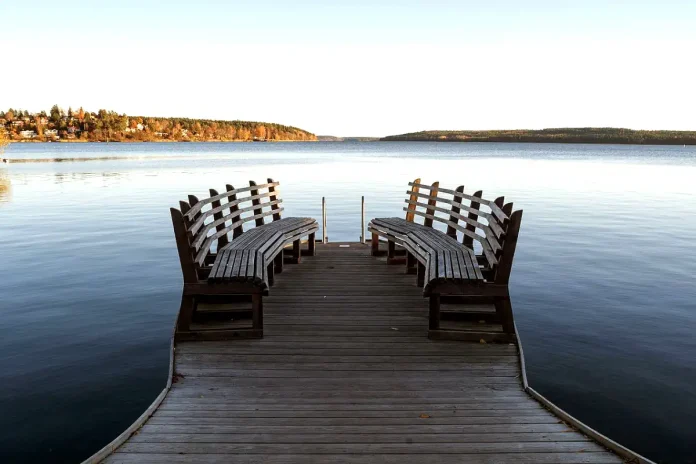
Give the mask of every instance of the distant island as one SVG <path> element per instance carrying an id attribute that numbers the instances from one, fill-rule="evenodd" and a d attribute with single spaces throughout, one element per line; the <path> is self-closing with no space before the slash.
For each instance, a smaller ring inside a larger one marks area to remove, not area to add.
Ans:
<path id="1" fill-rule="evenodd" d="M 470 131 L 424 131 L 390 136 L 379 139 L 383 141 L 476 142 L 578 143 L 621 144 L 678 145 L 696 145 L 696 131 L 636 130 L 617 128 L 552 128 L 539 130 L 492 130 Z"/>
<path id="2" fill-rule="evenodd" d="M 244 121 L 227 121 L 202 119 L 129 116 L 102 109 L 96 112 L 89 112 L 79 108 L 76 112 L 70 108 L 66 111 L 54 104 L 49 112 L 31 113 L 25 110 L 10 109 L 6 111 L 0 111 L 0 138 L 15 142 L 139 142 L 162 141 L 189 142 L 228 141 L 317 141 L 317 136 L 299 128 L 272 123 Z"/>

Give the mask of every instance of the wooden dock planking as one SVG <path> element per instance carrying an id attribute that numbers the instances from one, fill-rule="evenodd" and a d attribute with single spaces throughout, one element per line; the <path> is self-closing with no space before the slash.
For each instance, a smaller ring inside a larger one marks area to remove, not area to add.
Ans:
<path id="1" fill-rule="evenodd" d="M 614 463 L 623 461 L 561 421 L 524 392 L 516 345 L 428 340 L 428 305 L 413 275 L 406 275 L 402 266 L 386 266 L 383 259 L 371 257 L 369 245 L 352 244 L 348 249 L 335 244 L 317 244 L 317 255 L 277 276 L 271 295 L 264 300 L 264 339 L 178 343 L 175 353 L 176 380 L 162 403 L 146 424 L 103 462 L 110 463 L 192 463 L 285 464 L 298 463 L 369 464 Z M 474 338 L 501 332 L 499 323 L 462 323 Z"/>

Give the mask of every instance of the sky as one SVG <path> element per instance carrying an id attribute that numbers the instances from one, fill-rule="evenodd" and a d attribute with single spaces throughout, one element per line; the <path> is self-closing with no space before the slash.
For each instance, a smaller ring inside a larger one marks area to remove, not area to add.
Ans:
<path id="1" fill-rule="evenodd" d="M 636 129 L 696 130 L 696 2 L 654 1 L 456 1 L 220 1 L 73 1 L 69 2 L 0 0 L 0 33 L 4 63 L 0 63 L 0 109 L 49 110 L 52 104 L 95 111 L 102 108 L 132 115 L 254 120 L 293 125 L 321 135 L 380 136 L 425 130 L 544 128 L 549 127 L 626 127 Z"/>

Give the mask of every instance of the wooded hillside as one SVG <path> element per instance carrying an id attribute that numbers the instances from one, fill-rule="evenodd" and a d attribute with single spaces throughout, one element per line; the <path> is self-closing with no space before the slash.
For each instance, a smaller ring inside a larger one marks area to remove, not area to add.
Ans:
<path id="1" fill-rule="evenodd" d="M 247 141 L 256 140 L 279 141 L 315 141 L 317 136 L 298 128 L 272 123 L 244 121 L 233 121 L 181 118 L 169 118 L 138 116 L 131 116 L 101 109 L 96 112 L 89 112 L 79 108 L 76 112 L 69 108 L 67 112 L 55 104 L 49 112 L 31 113 L 25 110 L 10 109 L 6 111 L 0 111 L 0 133 L 13 141 L 31 140 L 36 141 L 193 141 Z"/>
<path id="2" fill-rule="evenodd" d="M 473 131 L 425 131 L 385 137 L 382 141 L 432 141 L 455 142 L 523 142 L 546 143 L 595 143 L 618 144 L 649 144 L 696 145 L 696 131 L 673 131 L 659 130 L 651 131 L 616 128 L 553 128 L 538 130 L 495 130 Z"/>

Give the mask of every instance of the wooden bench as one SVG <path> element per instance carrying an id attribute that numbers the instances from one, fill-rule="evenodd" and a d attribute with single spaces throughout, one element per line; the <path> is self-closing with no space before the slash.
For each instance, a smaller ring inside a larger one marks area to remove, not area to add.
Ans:
<path id="1" fill-rule="evenodd" d="M 274 280 L 274 274 L 283 272 L 284 250 L 287 245 L 292 244 L 292 262 L 299 263 L 301 258 L 301 239 L 307 237 L 309 255 L 315 254 L 315 234 L 319 226 L 314 218 L 281 218 L 282 208 L 278 189 L 279 183 L 269 179 L 266 184 L 258 185 L 251 180 L 249 187 L 235 189 L 232 185 L 227 185 L 223 194 L 211 189 L 209 198 L 200 200 L 192 195 L 188 195 L 188 202 L 180 201 L 180 209 L 171 208 L 171 215 L 184 281 L 184 288 L 176 333 L 191 333 L 191 324 L 198 300 L 206 296 L 237 295 L 251 296 L 252 327 L 221 331 L 219 339 L 240 336 L 258 338 L 263 336 L 263 311 L 262 296 L 267 294 Z M 245 224 L 252 224 L 256 227 L 245 229 Z M 271 222 L 265 223 L 266 217 L 273 217 Z"/>
<path id="2" fill-rule="evenodd" d="M 523 210 L 513 211 L 513 203 L 504 203 L 504 196 L 492 201 L 483 198 L 481 190 L 470 195 L 465 192 L 462 185 L 454 190 L 440 188 L 438 181 L 429 186 L 420 183 L 420 178 L 409 184 L 405 218 L 376 218 L 369 223 L 368 229 L 372 234 L 372 254 L 376 256 L 379 252 L 379 236 L 388 241 L 387 262 L 392 264 L 404 261 L 396 258 L 396 245 L 405 249 L 407 272 L 417 274 L 417 284 L 423 287 L 424 296 L 429 298 L 429 337 L 434 338 L 458 338 L 456 333 L 441 330 L 441 297 L 445 296 L 461 301 L 483 302 L 490 301 L 495 304 L 496 313 L 505 333 L 511 338 L 515 332 L 508 286 Z M 433 227 L 439 224 L 447 230 L 439 230 Z M 416 217 L 423 218 L 422 223 L 415 223 Z"/>

